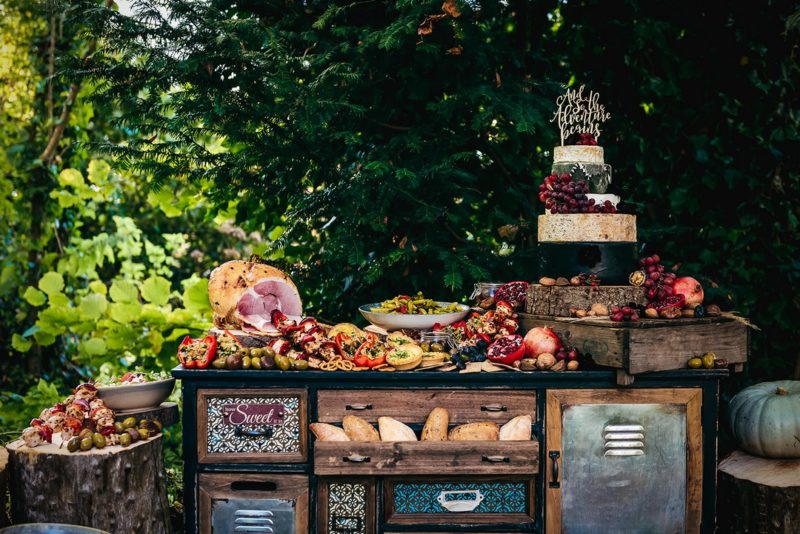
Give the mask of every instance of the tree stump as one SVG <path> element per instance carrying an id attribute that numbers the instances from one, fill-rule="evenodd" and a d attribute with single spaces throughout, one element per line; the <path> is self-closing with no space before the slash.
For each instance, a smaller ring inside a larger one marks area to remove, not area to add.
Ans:
<path id="1" fill-rule="evenodd" d="M 8 519 L 6 513 L 6 502 L 8 479 L 8 459 L 9 455 L 7 450 L 3 447 L 0 447 L 0 527 L 7 526 L 8 524 Z"/>
<path id="2" fill-rule="evenodd" d="M 47 444 L 34 448 L 26 447 L 21 439 L 9 444 L 12 522 L 18 523 L 54 522 L 88 526 L 111 532 L 134 532 L 142 534 L 163 534 L 171 530 L 162 452 L 162 440 L 160 435 L 145 441 L 141 441 L 126 448 L 115 446 L 70 454 L 65 445 Z"/>
<path id="3" fill-rule="evenodd" d="M 717 523 L 721 532 L 732 533 L 783 534 L 794 534 L 800 532 L 800 459 L 769 459 L 752 456 L 740 451 L 735 451 L 719 464 L 718 513 Z"/>

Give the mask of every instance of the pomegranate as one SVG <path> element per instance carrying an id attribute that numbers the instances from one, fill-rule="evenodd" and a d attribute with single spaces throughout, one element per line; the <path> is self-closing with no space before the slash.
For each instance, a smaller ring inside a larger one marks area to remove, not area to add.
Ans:
<path id="1" fill-rule="evenodd" d="M 674 295 L 681 294 L 685 299 L 685 306 L 693 308 L 702 304 L 704 297 L 704 293 L 702 285 L 694 278 L 688 276 L 679 278 L 674 281 L 673 288 Z"/>
<path id="2" fill-rule="evenodd" d="M 494 296 L 496 302 L 504 301 L 510 304 L 515 309 L 519 308 L 525 301 L 529 283 L 524 281 L 512 281 L 504 284 L 497 289 Z"/>
<path id="3" fill-rule="evenodd" d="M 664 299 L 664 300 L 648 305 L 648 307 L 652 306 L 658 313 L 661 318 L 666 318 L 670 319 L 680 317 L 681 315 L 681 309 L 686 305 L 685 297 L 681 294 L 675 294 Z"/>
<path id="4" fill-rule="evenodd" d="M 510 365 L 519 360 L 524 356 L 526 351 L 522 336 L 514 334 L 501 337 L 493 342 L 487 349 L 487 358 L 494 363 L 500 363 Z"/>
<path id="5" fill-rule="evenodd" d="M 555 333 L 547 327 L 535 327 L 526 333 L 524 340 L 526 351 L 525 353 L 527 357 L 535 358 L 540 354 L 546 353 L 555 354 L 562 345 L 561 341 Z"/>

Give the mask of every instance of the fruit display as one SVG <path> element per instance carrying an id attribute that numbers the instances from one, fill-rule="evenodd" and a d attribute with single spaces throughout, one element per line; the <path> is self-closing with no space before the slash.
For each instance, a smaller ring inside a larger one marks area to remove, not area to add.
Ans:
<path id="1" fill-rule="evenodd" d="M 438 302 L 432 299 L 426 298 L 421 291 L 416 293 L 413 297 L 408 295 L 399 295 L 391 299 L 382 301 L 380 306 L 371 307 L 370 311 L 374 313 L 401 314 L 443 314 L 456 312 L 460 311 L 461 307 L 458 303 L 451 303 L 443 306 Z"/>
<path id="2" fill-rule="evenodd" d="M 730 402 L 728 411 L 731 430 L 741 448 L 750 453 L 767 458 L 800 458 L 800 409 L 800 381 L 785 380 L 781 381 L 760 383 L 746 388 L 735 395 Z"/>
<path id="3" fill-rule="evenodd" d="M 600 203 L 590 196 L 590 187 L 586 180 L 573 181 L 573 176 L 566 172 L 559 175 L 554 173 L 546 177 L 540 185 L 538 197 L 540 201 L 544 203 L 547 210 L 552 214 L 605 213 L 617 213 L 616 205 L 607 199 Z"/>
<path id="4" fill-rule="evenodd" d="M 729 363 L 725 358 L 718 358 L 716 354 L 712 352 L 708 352 L 700 356 L 692 357 L 687 362 L 687 367 L 691 369 L 724 369 L 728 367 Z"/>
<path id="5" fill-rule="evenodd" d="M 358 416 L 347 415 L 343 418 L 342 428 L 328 423 L 312 423 L 308 426 L 318 441 L 390 442 L 427 441 L 528 441 L 532 439 L 532 425 L 533 419 L 531 415 L 523 415 L 515 417 L 502 425 L 491 421 L 479 421 L 462 424 L 449 428 L 449 413 L 445 408 L 436 407 L 429 413 L 419 438 L 414 430 L 406 424 L 391 417 L 378 417 L 378 428 Z"/>

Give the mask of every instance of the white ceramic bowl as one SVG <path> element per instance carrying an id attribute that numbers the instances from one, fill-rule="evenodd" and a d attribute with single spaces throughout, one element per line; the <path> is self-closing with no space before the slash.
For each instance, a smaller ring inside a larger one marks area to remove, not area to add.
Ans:
<path id="1" fill-rule="evenodd" d="M 116 411 L 133 410 L 157 407 L 167 399 L 174 389 L 175 379 L 170 378 L 165 380 L 136 384 L 107 387 L 98 387 L 98 397 L 104 401 L 107 407 Z"/>
<path id="2" fill-rule="evenodd" d="M 450 313 L 434 314 L 395 314 L 371 312 L 370 309 L 376 307 L 380 307 L 380 303 L 371 303 L 363 305 L 358 308 L 361 314 L 372 324 L 383 328 L 389 331 L 401 329 L 416 329 L 421 330 L 430 329 L 437 323 L 446 326 L 463 319 L 469 313 L 470 307 L 459 303 L 459 311 Z M 448 302 L 437 302 L 441 306 L 446 306 L 452 303 Z"/>

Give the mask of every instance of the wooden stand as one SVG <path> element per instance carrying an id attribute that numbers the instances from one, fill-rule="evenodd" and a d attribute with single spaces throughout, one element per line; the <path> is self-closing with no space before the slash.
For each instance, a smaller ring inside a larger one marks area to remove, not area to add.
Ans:
<path id="1" fill-rule="evenodd" d="M 12 519 L 14 523 L 52 522 L 89 526 L 111 532 L 135 532 L 143 534 L 161 534 L 171 531 L 162 453 L 162 440 L 159 436 L 124 448 L 117 446 L 72 453 L 65 447 L 49 444 L 33 448 L 27 447 L 20 439 L 9 444 L 11 481 Z"/>
<path id="2" fill-rule="evenodd" d="M 740 451 L 735 451 L 719 464 L 718 523 L 720 531 L 730 533 L 787 534 L 800 532 L 800 459 L 768 459 L 752 456 Z"/>
<path id="3" fill-rule="evenodd" d="M 632 303 L 637 306 L 644 306 L 647 302 L 646 295 L 647 289 L 643 287 L 625 286 L 544 286 L 537 284 L 531 284 L 528 289 L 526 301 L 526 313 L 534 315 L 547 316 L 570 317 L 570 308 L 587 310 L 594 304 L 602 304 L 609 308 L 615 305 L 622 306 Z"/>

